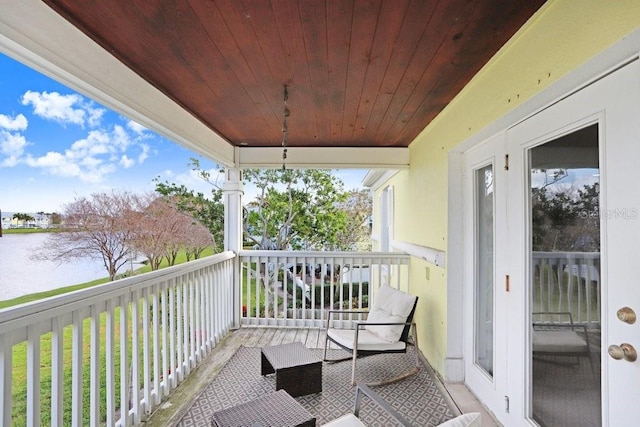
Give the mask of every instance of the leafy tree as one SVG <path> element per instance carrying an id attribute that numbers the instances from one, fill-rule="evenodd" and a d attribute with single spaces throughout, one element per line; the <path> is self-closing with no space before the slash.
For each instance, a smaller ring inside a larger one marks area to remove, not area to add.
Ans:
<path id="1" fill-rule="evenodd" d="M 371 205 L 369 194 L 344 193 L 343 183 L 328 170 L 298 170 L 248 169 L 243 171 L 244 181 L 255 185 L 259 192 L 256 200 L 246 205 L 244 213 L 244 243 L 261 249 L 284 250 L 348 250 L 368 232 L 365 225 L 370 215 Z M 208 171 L 201 169 L 198 159 L 191 159 L 190 166 L 204 180 L 213 186 L 209 198 L 202 193 L 197 193 L 182 185 L 156 180 L 156 191 L 165 197 L 169 197 L 179 210 L 190 214 L 209 229 L 214 237 L 214 249 L 220 251 L 224 230 L 224 208 L 221 188 Z M 369 199 L 368 205 L 364 198 Z"/>
<path id="2" fill-rule="evenodd" d="M 273 169 L 267 170 L 250 169 L 244 171 L 244 179 L 256 185 L 259 191 L 256 201 L 246 209 L 244 220 L 244 234 L 245 240 L 262 249 L 289 250 L 317 250 L 335 248 L 338 243 L 338 234 L 345 229 L 347 221 L 347 213 L 339 208 L 348 196 L 343 190 L 343 183 L 327 170 L 277 170 Z"/>
<path id="3" fill-rule="evenodd" d="M 169 198 L 179 212 L 187 213 L 210 231 L 210 236 L 213 240 L 213 247 L 215 252 L 221 252 L 224 239 L 224 205 L 222 201 L 222 191 L 218 184 L 213 181 L 209 172 L 202 170 L 197 159 L 191 159 L 191 165 L 193 170 L 197 172 L 200 177 L 212 185 L 211 195 L 207 198 L 203 193 L 190 190 L 185 186 L 167 182 L 160 182 L 158 178 L 155 179 L 156 186 L 155 191 L 166 198 Z M 202 253 L 202 249 L 198 252 Z"/>
<path id="4" fill-rule="evenodd" d="M 599 209 L 599 193 L 598 184 L 596 183 L 577 189 L 569 186 L 564 188 L 548 185 L 532 189 L 532 234 L 534 251 L 599 251 L 600 246 Z"/>
<path id="5" fill-rule="evenodd" d="M 336 233 L 336 242 L 335 246 L 327 249 L 341 251 L 357 250 L 359 245 L 363 246 L 363 249 L 368 249 L 369 236 L 371 232 L 370 225 L 370 221 L 372 214 L 372 198 L 368 190 L 360 189 L 348 191 L 346 200 L 343 203 L 339 204 L 339 208 L 346 213 L 346 218 L 345 227 Z"/>
<path id="6" fill-rule="evenodd" d="M 17 220 L 19 224 L 23 225 L 24 227 L 25 222 L 27 223 L 35 220 L 35 218 L 29 214 L 23 213 L 15 213 L 12 218 Z"/>

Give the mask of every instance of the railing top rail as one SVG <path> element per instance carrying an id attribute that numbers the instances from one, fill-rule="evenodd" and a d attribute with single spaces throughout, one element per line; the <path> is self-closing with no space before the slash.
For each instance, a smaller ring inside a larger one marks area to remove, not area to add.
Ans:
<path id="1" fill-rule="evenodd" d="M 382 258 L 403 260 L 409 258 L 409 254 L 398 252 L 357 252 L 351 251 L 341 252 L 319 251 L 291 251 L 269 250 L 242 250 L 238 252 L 241 257 L 278 257 L 315 258 L 372 258 Z"/>
<path id="2" fill-rule="evenodd" d="M 235 253 L 232 250 L 200 259 L 135 276 L 122 279 L 88 288 L 70 292 L 36 301 L 0 309 L 0 333 L 4 324 L 19 319 L 50 310 L 58 309 L 92 299 L 93 300 L 103 297 L 106 299 L 113 298 L 118 291 L 135 290 L 165 280 L 169 280 L 178 276 L 195 271 L 207 266 L 220 263 L 235 257 Z"/>
<path id="3" fill-rule="evenodd" d="M 532 251 L 532 257 L 536 259 L 539 258 L 567 259 L 600 259 L 600 252 L 584 252 L 562 251 Z"/>

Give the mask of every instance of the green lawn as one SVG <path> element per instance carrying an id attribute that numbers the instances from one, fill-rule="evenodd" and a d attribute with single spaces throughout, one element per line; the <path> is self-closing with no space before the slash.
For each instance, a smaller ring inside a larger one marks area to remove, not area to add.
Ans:
<path id="1" fill-rule="evenodd" d="M 2 233 L 5 234 L 22 234 L 43 233 L 55 232 L 58 230 L 53 228 L 49 229 L 37 228 L 11 228 L 9 229 L 2 229 Z"/>

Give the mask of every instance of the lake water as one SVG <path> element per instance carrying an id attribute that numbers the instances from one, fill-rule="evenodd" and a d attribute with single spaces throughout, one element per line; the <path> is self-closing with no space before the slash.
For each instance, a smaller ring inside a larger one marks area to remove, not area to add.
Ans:
<path id="1" fill-rule="evenodd" d="M 60 264 L 49 261 L 30 260 L 30 255 L 44 244 L 49 235 L 48 233 L 34 233 L 32 234 L 4 234 L 0 239 L 0 300 L 6 300 L 29 294 L 86 282 L 101 278 L 108 277 L 107 271 L 101 261 L 89 259 L 78 259 L 71 263 Z"/>

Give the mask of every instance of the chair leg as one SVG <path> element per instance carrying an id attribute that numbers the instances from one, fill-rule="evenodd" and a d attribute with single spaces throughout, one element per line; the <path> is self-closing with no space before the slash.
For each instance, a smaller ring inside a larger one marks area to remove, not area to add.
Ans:
<path id="1" fill-rule="evenodd" d="M 354 348 L 353 352 L 352 361 L 352 375 L 351 382 L 352 386 L 356 385 L 356 370 L 357 352 L 357 348 Z"/>
<path id="2" fill-rule="evenodd" d="M 416 369 L 419 370 L 420 368 L 420 360 L 418 352 L 419 350 L 417 332 L 417 327 L 415 323 L 411 326 L 413 342 L 415 350 L 415 357 Z"/>
<path id="3" fill-rule="evenodd" d="M 418 353 L 418 344 L 417 337 L 416 324 L 414 323 L 411 328 L 415 354 L 415 367 L 414 367 L 395 377 L 390 379 L 378 382 L 372 383 L 368 383 L 365 385 L 372 386 L 379 386 L 388 384 L 393 383 L 419 373 L 421 368 L 420 363 L 420 359 Z M 355 377 L 352 378 L 352 384 L 355 380 Z M 355 359 L 354 361 L 354 373 L 355 371 Z"/>
<path id="4" fill-rule="evenodd" d="M 359 330 L 357 327 L 354 332 L 354 338 L 352 354 L 352 375 L 351 382 L 352 386 L 356 386 L 356 364 L 357 360 L 358 342 Z"/>
<path id="5" fill-rule="evenodd" d="M 329 333 L 325 333 L 325 340 L 323 356 L 323 361 L 327 361 L 327 350 L 329 338 L 328 339 L 328 334 Z M 327 331 L 328 332 L 328 328 Z"/>

